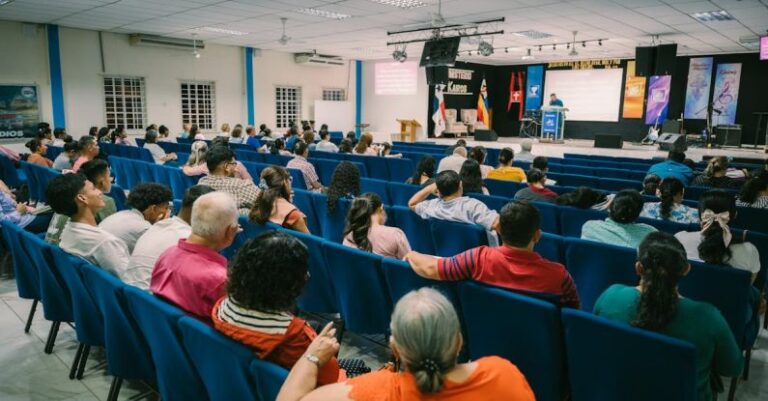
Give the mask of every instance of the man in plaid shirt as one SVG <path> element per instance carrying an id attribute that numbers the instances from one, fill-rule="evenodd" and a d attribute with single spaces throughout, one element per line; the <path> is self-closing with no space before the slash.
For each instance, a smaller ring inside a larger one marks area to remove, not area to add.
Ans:
<path id="1" fill-rule="evenodd" d="M 257 186 L 251 180 L 247 180 L 234 177 L 236 165 L 235 156 L 232 150 L 227 146 L 213 146 L 206 154 L 206 163 L 210 174 L 200 179 L 199 185 L 206 185 L 218 191 L 226 192 L 234 198 L 240 215 L 248 215 L 259 193 Z"/>
<path id="2" fill-rule="evenodd" d="M 323 185 L 319 182 L 319 178 L 314 167 L 307 159 L 309 152 L 308 145 L 302 141 L 297 141 L 294 148 L 295 157 L 287 163 L 287 168 L 293 168 L 301 170 L 307 189 L 313 191 L 320 191 Z"/>

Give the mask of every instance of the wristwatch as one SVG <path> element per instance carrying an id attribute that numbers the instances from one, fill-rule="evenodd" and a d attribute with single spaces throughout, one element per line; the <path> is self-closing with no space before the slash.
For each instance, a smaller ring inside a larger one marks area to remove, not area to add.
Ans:
<path id="1" fill-rule="evenodd" d="M 305 354 L 304 357 L 306 359 L 314 364 L 319 368 L 320 366 L 320 361 L 318 357 L 313 354 Z"/>

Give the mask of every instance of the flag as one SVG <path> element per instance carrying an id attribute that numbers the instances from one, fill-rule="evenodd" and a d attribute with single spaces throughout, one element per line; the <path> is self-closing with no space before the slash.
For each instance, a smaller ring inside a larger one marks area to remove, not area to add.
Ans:
<path id="1" fill-rule="evenodd" d="M 524 96 L 522 92 L 522 88 L 524 83 L 524 71 L 511 72 L 510 85 L 509 90 L 510 92 L 508 106 L 508 113 L 511 109 L 514 102 L 520 105 L 519 110 L 519 114 L 518 119 L 522 119 L 523 109 L 522 105 L 524 101 Z"/>
<path id="2" fill-rule="evenodd" d="M 486 82 L 485 78 L 483 78 L 477 103 L 477 121 L 481 121 L 485 124 L 486 128 L 490 128 L 490 124 L 489 105 Z"/>
<path id="3" fill-rule="evenodd" d="M 435 86 L 435 90 L 433 98 L 433 112 L 432 119 L 435 125 L 434 132 L 434 136 L 442 136 L 443 132 L 446 128 L 446 119 L 445 104 L 443 92 L 444 92 L 445 85 L 439 84 Z"/>

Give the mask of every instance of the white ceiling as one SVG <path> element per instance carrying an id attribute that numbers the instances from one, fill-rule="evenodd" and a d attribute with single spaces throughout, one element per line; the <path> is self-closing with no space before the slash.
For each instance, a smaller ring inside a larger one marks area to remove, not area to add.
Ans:
<path id="1" fill-rule="evenodd" d="M 437 0 L 420 0 L 428 6 L 405 10 L 364 0 L 17 0 L 0 8 L 0 20 L 15 20 L 121 33 L 144 33 L 186 38 L 196 37 L 207 42 L 292 52 L 315 51 L 357 59 L 387 59 L 394 49 L 385 44 L 399 38 L 387 36 L 386 31 L 400 29 L 406 25 L 426 22 L 437 9 Z M 521 57 L 528 47 L 536 59 L 529 62 L 571 59 L 563 45 L 552 51 L 552 43 L 565 43 L 572 40 L 572 31 L 578 31 L 577 41 L 606 38 L 602 46 L 590 42 L 585 48 L 578 45 L 578 59 L 620 57 L 634 57 L 634 46 L 650 43 L 652 35 L 660 34 L 662 43 L 678 43 L 678 55 L 726 53 L 756 51 L 739 43 L 739 37 L 765 34 L 768 27 L 768 0 L 564 0 L 443 0 L 442 13 L 447 20 L 465 22 L 502 17 L 507 18 L 504 23 L 489 25 L 489 29 L 503 29 L 505 34 L 492 37 L 496 53 L 489 57 L 461 55 L 461 60 L 492 64 L 522 63 Z M 700 23 L 688 14 L 712 10 L 727 10 L 736 19 L 731 21 Z M 348 14 L 351 18 L 336 20 L 302 14 L 295 11 L 306 7 Z M 518 37 L 511 32 L 534 30 L 554 35 L 545 39 L 535 40 Z M 280 17 L 288 17 L 287 33 L 293 40 L 283 47 L 276 41 L 281 35 Z M 205 26 L 248 32 L 247 35 L 238 36 L 198 30 Z M 411 58 L 419 58 L 422 44 L 408 45 L 407 51 Z M 474 50 L 478 44 L 462 43 L 461 50 Z M 537 45 L 545 45 L 540 53 Z"/>

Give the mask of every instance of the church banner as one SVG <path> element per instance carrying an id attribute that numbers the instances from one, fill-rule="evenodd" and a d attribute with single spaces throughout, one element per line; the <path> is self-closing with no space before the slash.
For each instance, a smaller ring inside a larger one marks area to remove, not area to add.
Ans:
<path id="1" fill-rule="evenodd" d="M 667 117 L 670 94 L 671 82 L 671 75 L 664 75 L 662 76 L 651 76 L 649 82 L 647 106 L 645 118 L 645 123 L 649 125 L 653 125 L 657 123 L 662 123 Z"/>
<path id="2" fill-rule="evenodd" d="M 534 66 L 528 66 L 525 99 L 525 110 L 535 109 L 539 110 L 542 104 L 542 96 L 541 92 L 543 89 L 542 83 L 544 70 L 542 65 L 538 65 Z"/>
<path id="3" fill-rule="evenodd" d="M 34 137 L 37 132 L 37 126 L 39 122 L 40 116 L 37 88 L 33 83 L 29 85 L 0 85 L 0 139 L 26 137 Z"/>
<path id="4" fill-rule="evenodd" d="M 626 74 L 622 118 L 642 118 L 643 114 L 643 102 L 645 95 L 646 78 L 635 76 L 635 61 L 628 61 L 627 66 Z"/>
<path id="5" fill-rule="evenodd" d="M 713 126 L 722 125 L 730 125 L 735 123 L 738 96 L 740 83 L 741 69 L 741 63 L 734 63 L 732 64 L 719 64 L 717 68 L 715 86 L 712 103 L 713 114 L 712 119 Z"/>
<path id="6" fill-rule="evenodd" d="M 713 57 L 703 57 L 699 58 L 691 58 L 690 60 L 684 111 L 684 119 L 706 119 L 711 83 L 713 61 Z"/>

